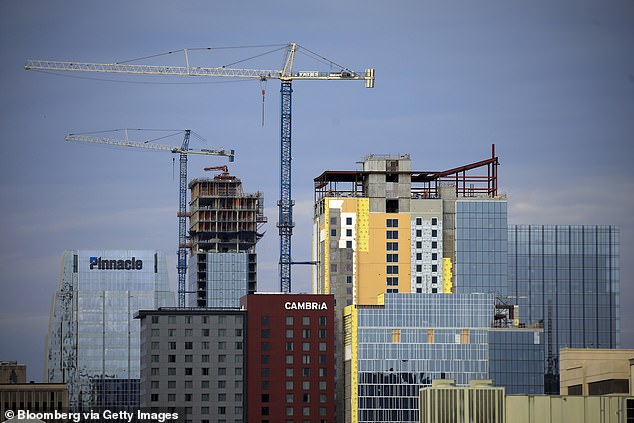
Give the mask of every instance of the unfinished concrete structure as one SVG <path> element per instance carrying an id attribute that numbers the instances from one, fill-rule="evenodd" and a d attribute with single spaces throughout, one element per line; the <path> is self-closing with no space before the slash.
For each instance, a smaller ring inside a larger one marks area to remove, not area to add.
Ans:
<path id="1" fill-rule="evenodd" d="M 239 301 L 242 296 L 256 291 L 257 283 L 257 267 L 255 245 L 262 236 L 259 232 L 260 226 L 265 223 L 263 193 L 244 194 L 240 178 L 229 175 L 225 167 L 224 172 L 212 178 L 193 179 L 189 185 L 191 191 L 189 232 L 191 243 L 191 258 L 189 264 L 189 292 L 196 295 L 189 295 L 189 305 L 200 307 L 240 307 Z"/>

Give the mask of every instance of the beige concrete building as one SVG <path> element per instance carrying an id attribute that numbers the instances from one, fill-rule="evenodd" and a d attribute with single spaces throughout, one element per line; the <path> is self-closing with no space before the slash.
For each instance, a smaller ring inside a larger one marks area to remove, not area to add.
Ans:
<path id="1" fill-rule="evenodd" d="M 6 410 L 29 410 L 33 412 L 60 411 L 68 411 L 68 391 L 65 384 L 33 383 L 19 383 L 17 384 L 0 384 L 0 416 L 5 416 Z"/>
<path id="2" fill-rule="evenodd" d="M 535 395 L 512 395 L 506 397 L 506 423 L 612 423 L 629 422 L 634 420 L 634 397 L 614 396 L 598 396 L 594 397 L 582 396 L 557 396 Z"/>
<path id="3" fill-rule="evenodd" d="M 633 375 L 634 349 L 583 349 L 563 348 L 560 352 L 560 391 L 562 395 L 580 395 L 589 396 L 614 394 L 619 395 L 633 395 Z"/>
<path id="4" fill-rule="evenodd" d="M 7 384 L 26 383 L 26 364 L 19 364 L 14 361 L 0 361 L 0 384 Z"/>

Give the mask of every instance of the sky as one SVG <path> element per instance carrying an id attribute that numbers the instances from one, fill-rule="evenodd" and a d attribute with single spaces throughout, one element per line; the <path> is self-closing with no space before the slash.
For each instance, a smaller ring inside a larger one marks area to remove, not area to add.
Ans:
<path id="1" fill-rule="evenodd" d="M 160 249 L 167 253 L 172 286 L 176 285 L 178 174 L 173 155 L 64 142 L 65 134 L 125 128 L 191 129 L 213 146 L 237 150 L 229 171 L 242 179 L 246 192 L 263 191 L 268 222 L 258 248 L 259 290 L 278 291 L 277 201 L 279 194 L 279 81 L 266 82 L 263 127 L 261 82 L 178 77 L 166 78 L 24 71 L 25 59 L 46 59 L 106 63 L 129 60 L 189 48 L 278 45 L 294 42 L 336 63 L 355 70 L 376 68 L 376 88 L 367 90 L 360 81 L 296 81 L 293 85 L 292 136 L 294 219 L 293 260 L 310 260 L 313 190 L 313 179 L 326 170 L 355 170 L 365 155 L 410 153 L 415 170 L 443 170 L 489 158 L 493 143 L 500 161 L 499 187 L 509 200 L 509 223 L 558 224 L 612 224 L 620 226 L 622 348 L 634 348 L 634 184 L 634 1 L 567 0 L 549 1 L 367 1 L 363 2 L 215 1 L 79 1 L 1 0 L 0 5 L 0 217 L 0 360 L 15 360 L 28 365 L 28 380 L 42 381 L 45 342 L 51 301 L 60 271 L 60 256 L 65 249 Z M 256 55 L 272 48 L 193 51 L 189 61 L 198 66 L 220 66 Z M 228 163 L 223 157 L 189 158 L 190 177 L 210 176 L 201 169 Z M 282 51 L 239 64 L 247 68 L 280 68 L 284 56 Z M 310 267 L 293 267 L 293 292 L 311 292 Z M 333 70 L 328 65 L 298 53 L 295 70 Z M 144 63 L 184 65 L 184 54 L 176 53 L 150 59 Z M 162 142 L 179 146 L 183 140 L 177 137 Z"/>

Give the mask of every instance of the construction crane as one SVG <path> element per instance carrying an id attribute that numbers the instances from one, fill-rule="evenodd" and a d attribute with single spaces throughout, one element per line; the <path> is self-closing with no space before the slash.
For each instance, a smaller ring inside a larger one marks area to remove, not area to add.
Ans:
<path id="1" fill-rule="evenodd" d="M 279 213 L 278 224 L 280 240 L 279 274 L 281 291 L 287 293 L 291 291 L 291 239 L 294 225 L 293 218 L 293 202 L 291 192 L 291 136 L 292 80 L 332 80 L 343 81 L 360 80 L 365 81 L 365 88 L 374 88 L 375 70 L 370 67 L 363 72 L 357 72 L 328 61 L 330 65 L 336 67 L 338 71 L 293 71 L 296 52 L 300 48 L 321 59 L 324 58 L 294 43 L 289 43 L 286 47 L 286 55 L 281 69 L 270 70 L 233 68 L 229 66 L 209 67 L 191 66 L 189 58 L 189 49 L 184 49 L 185 66 L 131 64 L 129 63 L 112 63 L 108 64 L 43 60 L 27 60 L 25 70 L 97 72 L 146 75 L 168 75 L 198 77 L 225 77 L 257 79 L 264 82 L 270 79 L 276 79 L 281 81 L 280 172 L 280 199 L 278 203 Z"/>
<path id="2" fill-rule="evenodd" d="M 70 134 L 65 137 L 65 141 L 72 141 L 85 142 L 109 145 L 170 152 L 180 156 L 179 163 L 180 167 L 179 180 L 179 209 L 177 214 L 179 223 L 178 259 L 177 263 L 178 283 L 178 302 L 180 308 L 185 306 L 186 281 L 187 263 L 187 224 L 186 219 L 188 216 L 186 209 L 187 205 L 187 162 L 189 154 L 223 156 L 228 157 L 230 162 L 234 162 L 234 150 L 216 149 L 193 149 L 189 148 L 189 143 L 191 134 L 191 130 L 184 130 L 184 137 L 182 145 L 180 147 L 154 143 L 150 140 L 142 141 L 130 141 L 128 138 L 128 129 L 124 129 L 125 139 L 120 139 L 82 134 Z"/>

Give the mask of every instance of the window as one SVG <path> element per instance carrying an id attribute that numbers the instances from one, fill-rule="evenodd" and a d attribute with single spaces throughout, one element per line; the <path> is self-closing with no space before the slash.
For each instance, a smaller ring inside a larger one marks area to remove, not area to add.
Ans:
<path id="1" fill-rule="evenodd" d="M 327 356 L 322 354 L 320 354 L 319 357 L 319 364 L 327 364 Z"/>
<path id="2" fill-rule="evenodd" d="M 209 350 L 210 346 L 210 345 L 209 341 L 203 341 L 201 344 L 201 348 L 204 350 Z"/>
<path id="3" fill-rule="evenodd" d="M 390 265 L 386 266 L 386 273 L 389 274 L 397 274 L 399 273 L 398 269 L 398 265 Z"/>
<path id="4" fill-rule="evenodd" d="M 392 329 L 392 343 L 400 343 L 400 338 L 401 332 L 400 334 L 400 329 Z"/>
<path id="5" fill-rule="evenodd" d="M 158 324 L 159 322 L 159 316 L 152 316 L 151 318 L 152 324 Z"/>
<path id="6" fill-rule="evenodd" d="M 225 350 L 226 348 L 226 342 L 224 341 L 219 341 L 218 344 L 218 349 L 221 350 Z"/>
<path id="7" fill-rule="evenodd" d="M 242 350 L 243 344 L 241 341 L 236 341 L 235 344 L 235 349 L 238 350 Z"/>
<path id="8" fill-rule="evenodd" d="M 460 343 L 463 344 L 470 344 L 470 333 L 469 329 L 462 329 L 460 332 Z"/>
<path id="9" fill-rule="evenodd" d="M 319 351 L 323 351 L 322 352 L 327 350 L 326 345 L 327 345 L 326 342 L 320 342 L 319 345 Z"/>
<path id="10" fill-rule="evenodd" d="M 396 288 L 389 288 L 385 291 L 389 294 L 390 293 L 398 293 L 398 289 Z"/>
<path id="11" fill-rule="evenodd" d="M 302 364 L 310 364 L 310 357 L 311 359 L 310 355 L 303 355 L 302 358 Z"/>
<path id="12" fill-rule="evenodd" d="M 261 407 L 261 415 L 266 416 L 270 415 L 269 414 L 269 407 Z"/>
<path id="13" fill-rule="evenodd" d="M 286 337 L 288 338 L 292 338 L 294 337 L 294 333 L 293 329 L 287 329 L 286 332 Z"/>
<path id="14" fill-rule="evenodd" d="M 346 229 L 346 236 L 348 237 L 352 237 L 352 229 Z"/>
<path id="15" fill-rule="evenodd" d="M 386 237 L 389 241 L 390 240 L 398 239 L 398 231 L 396 230 L 387 230 L 386 233 Z"/>
<path id="16" fill-rule="evenodd" d="M 337 232 L 336 229 L 332 229 L 330 230 L 330 234 L 332 237 L 336 237 Z"/>
<path id="17" fill-rule="evenodd" d="M 261 358 L 261 364 L 268 364 L 270 361 L 270 356 L 268 355 L 262 355 Z"/>
<path id="18" fill-rule="evenodd" d="M 201 355 L 201 362 L 206 363 L 210 362 L 210 356 L 207 354 L 203 354 L 205 355 Z"/>
<path id="19" fill-rule="evenodd" d="M 327 382 L 325 381 L 320 381 L 319 384 L 319 390 L 326 390 L 327 388 Z"/>
<path id="20" fill-rule="evenodd" d="M 156 336 L 156 337 L 160 336 L 160 330 L 158 329 L 152 329 L 151 332 L 151 336 Z"/>
<path id="21" fill-rule="evenodd" d="M 416 265 L 416 272 L 422 272 L 422 265 Z"/>
<path id="22" fill-rule="evenodd" d="M 219 363 L 223 363 L 226 362 L 226 356 L 225 354 L 221 354 L 217 356 L 218 361 Z"/>
<path id="23" fill-rule="evenodd" d="M 219 337 L 225 337 L 226 335 L 226 328 L 218 328 L 218 332 L 217 332 Z"/>
<path id="24" fill-rule="evenodd" d="M 185 336 L 187 337 L 191 337 L 193 334 L 193 330 L 191 329 L 185 329 Z"/>
<path id="25" fill-rule="evenodd" d="M 294 401 L 294 395 L 292 394 L 286 394 L 286 403 L 293 403 Z"/>
<path id="26" fill-rule="evenodd" d="M 261 371 L 261 377 L 270 377 L 270 369 L 268 368 L 262 368 Z"/>
<path id="27" fill-rule="evenodd" d="M 204 324 L 208 324 L 209 320 L 208 316 L 202 316 L 202 323 Z"/>
<path id="28" fill-rule="evenodd" d="M 226 368 L 222 367 L 219 367 L 218 370 L 218 375 L 221 376 L 225 376 L 226 374 Z"/>
<path id="29" fill-rule="evenodd" d="M 270 329 L 262 329 L 261 332 L 261 338 L 270 338 Z"/>
<path id="30" fill-rule="evenodd" d="M 353 248 L 352 241 L 346 241 L 346 248 Z"/>
<path id="31" fill-rule="evenodd" d="M 302 324 L 305 326 L 309 326 L 311 324 L 310 317 L 308 316 L 303 316 L 302 319 Z"/>
<path id="32" fill-rule="evenodd" d="M 346 283 L 348 284 L 352 284 L 353 282 L 353 276 L 348 275 L 347 277 L 346 275 Z"/>
<path id="33" fill-rule="evenodd" d="M 191 316 L 185 316 L 185 318 L 184 319 L 186 324 L 191 324 L 193 320 L 193 317 Z"/>
<path id="34" fill-rule="evenodd" d="M 437 217 L 436 219 L 435 217 L 431 219 L 431 222 L 432 226 L 436 226 L 437 224 Z"/>
<path id="35" fill-rule="evenodd" d="M 190 350 L 193 349 L 193 342 L 185 342 L 185 348 L 186 350 Z"/>
<path id="36" fill-rule="evenodd" d="M 218 409 L 218 414 L 222 415 L 226 414 L 226 407 L 222 406 L 219 406 Z M 206 408 L 208 409 L 208 407 L 202 407 L 201 411 L 201 415 L 202 414 L 208 414 L 208 410 L 207 409 L 207 413 L 203 412 L 202 409 Z"/>
<path id="37" fill-rule="evenodd" d="M 428 329 L 427 332 L 427 343 L 433 344 L 434 342 L 434 329 Z"/>
<path id="38" fill-rule="evenodd" d="M 294 351 L 294 343 L 292 342 L 286 342 L 286 351 L 290 351 L 288 352 Z"/>
<path id="39" fill-rule="evenodd" d="M 386 227 L 391 228 L 398 228 L 398 219 L 386 219 Z"/>
<path id="40" fill-rule="evenodd" d="M 414 248 L 418 249 L 422 249 L 422 241 L 416 241 L 416 245 L 415 243 L 416 247 Z"/>
<path id="41" fill-rule="evenodd" d="M 168 337 L 175 337 L 176 335 L 176 329 L 168 329 Z"/>
<path id="42" fill-rule="evenodd" d="M 386 257 L 386 261 L 389 263 L 394 263 L 398 262 L 398 254 L 387 254 Z"/>
<path id="43" fill-rule="evenodd" d="M 242 376 L 242 368 L 239 367 L 234 369 L 234 375 L 237 376 Z"/>
<path id="44" fill-rule="evenodd" d="M 325 316 L 320 316 L 319 319 L 319 326 L 325 326 L 327 323 L 327 317 Z"/>
<path id="45" fill-rule="evenodd" d="M 151 356 L 151 362 L 156 363 L 160 362 L 159 361 L 159 357 L 160 358 L 158 354 L 156 354 Z M 175 360 L 175 356 L 173 356 L 174 358 Z"/>
<path id="46" fill-rule="evenodd" d="M 431 279 L 432 284 L 436 284 L 438 281 L 438 277 L 436 276 L 432 276 Z"/>
<path id="47" fill-rule="evenodd" d="M 302 332 L 302 338 L 310 338 L 310 329 L 303 329 Z"/>
<path id="48" fill-rule="evenodd" d="M 387 277 L 387 286 L 398 286 L 398 277 Z"/>
<path id="49" fill-rule="evenodd" d="M 422 238 L 422 230 L 418 229 L 416 231 L 416 237 L 420 238 L 421 236 Z"/>
<path id="50" fill-rule="evenodd" d="M 432 272 L 437 272 L 437 266 L 436 264 L 432 264 Z"/>
<path id="51" fill-rule="evenodd" d="M 422 261 L 422 253 L 416 253 L 416 260 L 420 261 L 421 259 Z"/>
<path id="52" fill-rule="evenodd" d="M 437 237 L 437 231 L 438 230 L 434 229 L 430 232 L 432 232 L 431 235 L 433 237 Z"/>
<path id="53" fill-rule="evenodd" d="M 304 367 L 306 368 L 302 368 L 302 376 L 305 377 L 309 377 L 310 375 L 310 368 Z"/>
<path id="54" fill-rule="evenodd" d="M 171 363 L 175 363 L 176 361 L 176 355 L 168 355 L 168 362 Z M 153 360 L 154 362 L 154 357 L 156 356 L 153 356 Z M 158 357 L 157 355 L 156 357 Z M 158 362 L 158 359 L 157 360 Z"/>
<path id="55" fill-rule="evenodd" d="M 294 414 L 294 412 L 293 407 L 286 407 L 286 416 L 293 416 Z"/>
<path id="56" fill-rule="evenodd" d="M 437 257 L 437 253 L 432 253 L 432 260 L 436 260 L 438 259 Z"/>
<path id="57" fill-rule="evenodd" d="M 302 381 L 302 389 L 305 390 L 310 390 L 310 381 Z"/>
<path id="58" fill-rule="evenodd" d="M 319 368 L 319 377 L 325 377 L 327 372 L 326 369 L 327 368 Z"/>
<path id="59" fill-rule="evenodd" d="M 294 369 L 292 368 L 287 368 L 286 367 L 285 372 L 286 377 L 293 377 L 294 375 Z"/>
<path id="60" fill-rule="evenodd" d="M 269 316 L 265 315 L 261 316 L 261 325 L 264 326 L 268 326 L 270 321 Z"/>
<path id="61" fill-rule="evenodd" d="M 226 387 L 226 381 L 224 380 L 218 380 L 218 381 L 217 385 L 219 389 L 225 389 Z"/>
<path id="62" fill-rule="evenodd" d="M 168 381 L 168 389 L 176 389 L 176 381 Z M 153 381 L 152 383 L 154 383 Z"/>
<path id="63" fill-rule="evenodd" d="M 193 362 L 193 355 L 189 354 L 184 356 L 184 362 L 189 363 Z"/>
<path id="64" fill-rule="evenodd" d="M 420 276 L 416 276 L 416 282 L 417 284 L 421 284 L 422 282 L 422 277 Z"/>
<path id="65" fill-rule="evenodd" d="M 398 242 L 387 242 L 386 245 L 386 250 L 389 251 L 398 251 Z"/>
<path id="66" fill-rule="evenodd" d="M 189 367 L 186 367 L 184 370 L 184 374 L 187 375 L 193 375 L 193 368 Z"/>
<path id="67" fill-rule="evenodd" d="M 292 326 L 294 323 L 294 317 L 292 316 L 287 316 L 286 319 L 286 325 L 288 326 Z"/>
<path id="68" fill-rule="evenodd" d="M 286 364 L 293 364 L 293 356 L 291 355 L 286 355 Z"/>
<path id="69" fill-rule="evenodd" d="M 327 338 L 327 331 L 324 329 L 319 329 L 318 336 L 320 339 L 324 339 Z"/>
<path id="70" fill-rule="evenodd" d="M 173 402 L 177 401 L 176 400 L 176 394 L 168 394 L 168 401 Z"/>
<path id="71" fill-rule="evenodd" d="M 189 380 L 190 381 L 184 381 L 184 388 L 187 389 L 192 389 L 193 387 L 193 381 Z"/>
<path id="72" fill-rule="evenodd" d="M 235 329 L 235 336 L 237 337 L 241 337 L 242 335 L 242 329 Z"/>
<path id="73" fill-rule="evenodd" d="M 201 369 L 201 374 L 205 376 L 208 376 L 209 374 L 209 367 L 204 367 L 202 368 Z"/>
<path id="74" fill-rule="evenodd" d="M 192 395 L 191 393 L 188 393 L 184 394 L 184 401 L 187 402 L 191 402 L 192 400 Z"/>
<path id="75" fill-rule="evenodd" d="M 293 390 L 294 388 L 294 382 L 292 381 L 286 381 L 285 386 L 286 390 Z"/>
<path id="76" fill-rule="evenodd" d="M 169 368 L 168 369 L 168 375 L 176 375 L 176 368 L 171 367 Z"/>
<path id="77" fill-rule="evenodd" d="M 415 224 L 418 226 L 422 225 L 422 219 L 423 218 L 417 217 L 415 221 Z"/>
<path id="78" fill-rule="evenodd" d="M 436 241 L 432 241 L 431 246 L 432 249 L 437 249 L 438 247 L 438 242 Z"/>
<path id="79" fill-rule="evenodd" d="M 159 381 L 151 381 L 151 389 L 159 389 L 160 385 L 159 386 Z"/>
<path id="80" fill-rule="evenodd" d="M 176 316 L 168 316 L 168 323 L 171 324 L 176 324 Z"/>

